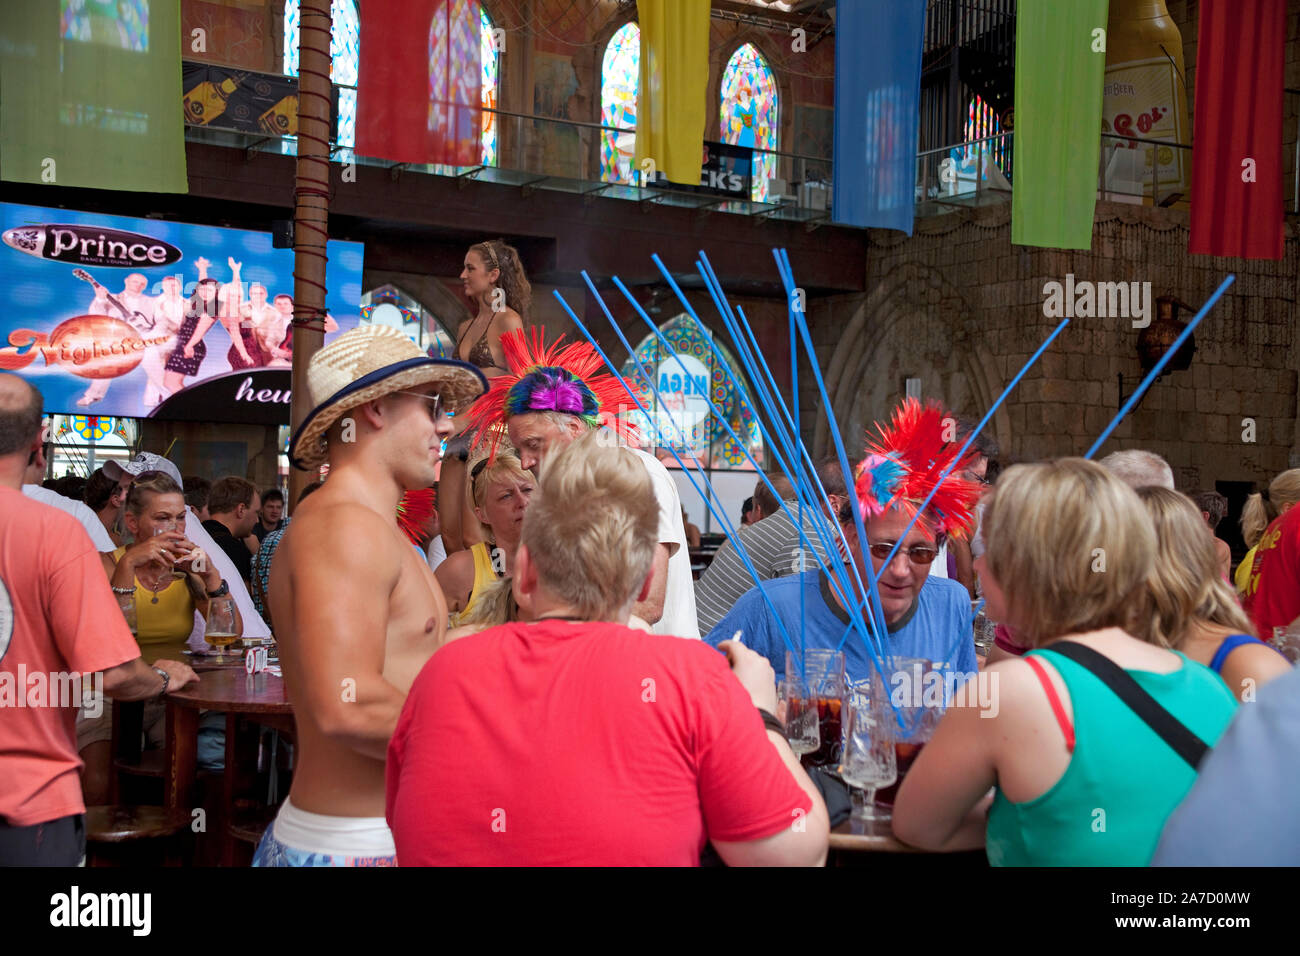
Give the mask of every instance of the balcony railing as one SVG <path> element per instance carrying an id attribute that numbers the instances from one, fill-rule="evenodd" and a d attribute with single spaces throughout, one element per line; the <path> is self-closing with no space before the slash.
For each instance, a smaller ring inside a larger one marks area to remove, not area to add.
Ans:
<path id="1" fill-rule="evenodd" d="M 748 165 L 753 174 L 768 177 L 766 195 L 760 202 L 751 190 L 721 191 L 641 182 L 640 171 L 626 168 L 611 175 L 601 164 L 602 142 L 612 137 L 630 141 L 635 129 L 486 108 L 493 117 L 496 135 L 496 162 L 492 165 L 454 166 L 395 164 L 336 144 L 331 153 L 336 162 L 389 168 L 394 176 L 410 173 L 497 183 L 519 188 L 526 194 L 539 190 L 563 192 L 589 198 L 602 197 L 749 217 L 805 223 L 809 229 L 831 221 L 833 169 L 832 159 L 803 153 L 754 149 Z M 1010 131 L 920 152 L 917 156 L 915 193 L 917 217 L 944 214 L 956 206 L 978 206 L 1010 201 L 1014 134 Z M 1098 178 L 1099 199 L 1165 206 L 1186 199 L 1190 192 L 1191 148 L 1188 144 L 1103 133 Z M 187 122 L 187 140 L 243 148 L 250 157 L 258 151 L 295 155 L 297 139 Z M 1300 140 L 1290 156 L 1290 212 L 1300 214 Z"/>

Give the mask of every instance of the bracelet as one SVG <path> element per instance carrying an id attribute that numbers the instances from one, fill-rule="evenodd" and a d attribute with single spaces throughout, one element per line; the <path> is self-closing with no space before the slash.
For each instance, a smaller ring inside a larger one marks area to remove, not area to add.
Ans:
<path id="1" fill-rule="evenodd" d="M 114 594 L 127 595 L 133 594 L 137 591 L 137 587 L 133 586 L 129 588 L 121 588 L 113 586 L 111 589 Z"/>
<path id="2" fill-rule="evenodd" d="M 156 701 L 161 700 L 166 693 L 169 686 L 170 678 L 170 674 L 164 669 L 154 666 L 153 670 L 162 678 L 163 682 L 162 687 L 154 699 Z"/>
<path id="3" fill-rule="evenodd" d="M 785 727 L 775 715 L 761 708 L 758 708 L 759 713 L 763 720 L 766 729 L 777 733 L 783 736 L 785 735 Z"/>

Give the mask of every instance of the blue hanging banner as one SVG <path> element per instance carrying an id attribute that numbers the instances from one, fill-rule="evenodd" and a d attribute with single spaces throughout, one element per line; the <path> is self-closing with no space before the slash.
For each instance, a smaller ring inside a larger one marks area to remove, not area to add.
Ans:
<path id="1" fill-rule="evenodd" d="M 892 0 L 888 2 L 842 3 L 837 6 L 836 37 L 833 222 L 855 226 L 897 229 L 911 236 L 914 214 L 920 79 L 926 0 Z"/>

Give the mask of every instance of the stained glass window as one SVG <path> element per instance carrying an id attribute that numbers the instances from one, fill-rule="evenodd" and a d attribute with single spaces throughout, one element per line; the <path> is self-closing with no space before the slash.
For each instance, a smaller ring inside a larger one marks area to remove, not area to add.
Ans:
<path id="1" fill-rule="evenodd" d="M 498 116 L 487 110 L 496 109 L 498 104 L 499 54 L 493 41 L 493 26 L 485 10 L 480 5 L 482 74 L 481 83 L 481 93 L 484 110 L 482 117 L 482 154 L 481 161 L 484 166 L 497 166 L 497 156 Z"/>
<path id="2" fill-rule="evenodd" d="M 747 43 L 737 49 L 728 62 L 722 76 L 721 91 L 720 126 L 723 140 L 729 144 L 775 151 L 778 147 L 779 114 L 778 92 L 775 78 L 765 59 L 753 44 Z M 771 153 L 755 153 L 751 199 L 765 203 L 769 197 L 769 179 L 776 175 L 776 156 Z"/>
<path id="3" fill-rule="evenodd" d="M 332 0 L 331 7 L 332 23 L 331 46 L 331 81 L 340 87 L 337 145 L 352 148 L 355 144 L 357 86 L 359 69 L 360 26 L 357 0 Z M 284 73 L 296 77 L 299 67 L 298 50 L 299 46 L 300 0 L 286 0 L 284 12 Z"/>
<path id="4" fill-rule="evenodd" d="M 995 111 L 978 95 L 973 95 L 968 106 L 968 114 L 965 125 L 964 142 L 970 143 L 1003 133 L 1003 131 Z M 1007 136 L 989 140 L 984 145 L 984 153 L 986 160 L 991 159 L 1006 175 L 1010 155 L 1009 142 Z"/>
<path id="5" fill-rule="evenodd" d="M 641 387 L 641 402 L 655 416 L 652 422 L 637 410 L 631 416 L 648 443 L 675 449 L 685 460 L 689 454 L 710 470 L 750 469 L 746 449 L 760 466 L 764 465 L 763 444 L 757 421 L 732 384 L 733 378 L 753 393 L 730 352 L 694 319 L 682 312 L 658 328 L 674 351 L 668 353 L 653 332 L 642 339 L 620 372 L 629 385 Z M 706 394 L 721 415 L 720 419 L 709 410 Z M 645 376 L 655 377 L 655 389 L 650 389 Z M 744 443 L 744 448 L 731 437 L 732 432 Z"/>
<path id="6" fill-rule="evenodd" d="M 617 30 L 607 44 L 602 63 L 601 82 L 601 125 L 608 127 L 634 128 L 636 124 L 640 43 L 639 26 L 634 22 L 629 22 Z M 635 149 L 635 133 L 621 133 L 602 130 L 600 136 L 601 181 L 633 184 L 633 160 Z"/>

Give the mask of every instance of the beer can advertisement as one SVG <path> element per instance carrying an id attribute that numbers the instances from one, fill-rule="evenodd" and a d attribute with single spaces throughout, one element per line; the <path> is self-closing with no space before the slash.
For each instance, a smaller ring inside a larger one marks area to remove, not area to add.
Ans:
<path id="1" fill-rule="evenodd" d="M 193 419 L 221 422 L 289 423 L 294 250 L 273 247 L 271 233 L 0 203 L 0 307 L 0 369 L 24 376 L 43 393 L 45 411 L 53 413 Z M 359 323 L 364 246 L 330 239 L 327 250 L 325 343 Z"/>

